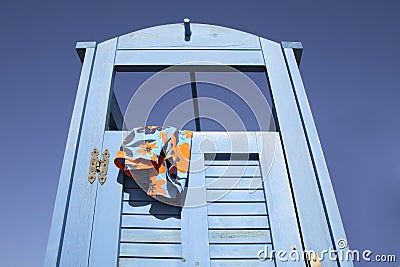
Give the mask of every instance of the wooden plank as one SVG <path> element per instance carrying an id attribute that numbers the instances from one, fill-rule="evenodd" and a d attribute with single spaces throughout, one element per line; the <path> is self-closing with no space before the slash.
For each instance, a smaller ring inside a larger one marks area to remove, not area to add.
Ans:
<path id="1" fill-rule="evenodd" d="M 258 259 L 258 250 L 270 251 L 273 249 L 271 244 L 210 244 L 210 255 L 212 260 L 215 259 Z M 234 261 L 232 261 L 232 266 L 234 266 Z"/>
<path id="2" fill-rule="evenodd" d="M 329 229 L 320 193 L 302 123 L 292 86 L 286 65 L 284 56 L 280 44 L 260 38 L 266 67 L 268 74 L 276 112 L 279 123 L 281 136 L 286 158 L 287 166 L 296 204 L 298 216 L 304 242 L 305 249 L 320 251 L 333 246 Z M 325 259 L 322 263 L 325 266 L 338 266 L 333 262 Z"/>
<path id="3" fill-rule="evenodd" d="M 211 267 L 233 267 L 231 266 L 240 267 L 250 267 L 248 266 L 255 267 L 275 267 L 275 265 L 274 261 L 267 260 L 267 261 L 254 260 L 249 259 L 245 260 L 234 260 L 224 259 L 222 260 L 212 260 L 211 263 Z"/>
<path id="4" fill-rule="evenodd" d="M 279 134 L 277 133 L 274 141 L 265 137 L 266 133 L 261 132 L 257 134 L 257 140 L 260 151 L 260 163 L 264 190 L 267 201 L 267 205 L 269 214 L 269 220 L 275 251 L 286 250 L 294 245 L 299 251 L 302 247 L 301 240 L 295 212 L 293 200 L 290 188 L 282 147 L 280 140 Z M 279 261 L 276 266 L 304 266 L 304 263 L 298 262 L 287 262 Z M 271 160 L 271 151 L 274 151 L 272 161 Z M 273 206 L 268 204 L 273 202 Z"/>
<path id="5" fill-rule="evenodd" d="M 94 55 L 95 57 L 95 42 L 93 47 L 87 48 L 84 59 L 79 82 L 73 111 L 68 134 L 61 171 L 53 213 L 46 251 L 44 266 L 48 267 L 52 266 L 56 266 L 59 259 L 61 250 L 67 211 L 68 211 L 68 201 L 70 197 L 71 178 L 74 172 L 74 167 L 76 160 L 76 156 L 80 141 L 81 127 L 83 119 L 83 115 L 86 102 L 86 96 L 91 77 Z"/>
<path id="6" fill-rule="evenodd" d="M 97 192 L 96 203 L 92 233 L 90 252 L 89 266 L 116 266 L 117 262 L 118 249 L 119 245 L 120 217 L 121 219 L 122 179 L 123 175 L 115 165 L 110 162 L 108 169 L 107 179 L 105 183 L 99 187 Z M 104 135 L 103 150 L 107 148 L 112 158 L 118 152 L 121 141 L 121 135 L 116 132 L 106 132 Z"/>
<path id="7" fill-rule="evenodd" d="M 147 194 L 143 189 L 139 188 L 136 188 L 132 189 L 124 189 L 123 196 L 123 200 L 126 201 L 136 202 L 137 201 L 152 202 L 157 201 L 154 197 L 147 195 Z"/>
<path id="8" fill-rule="evenodd" d="M 261 202 L 265 204 L 265 200 L 264 191 L 262 190 L 237 190 L 234 189 L 230 190 L 207 190 L 207 201 L 210 202 Z"/>
<path id="9" fill-rule="evenodd" d="M 334 245 L 340 239 L 346 239 L 346 236 L 335 196 L 332 185 L 329 173 L 313 117 L 307 98 L 305 90 L 298 67 L 296 57 L 293 48 L 284 48 L 284 52 L 288 68 L 292 78 L 294 92 L 298 103 L 299 110 L 302 115 L 303 122 L 308 144 L 313 161 L 322 194 L 322 197 L 325 204 L 328 221 L 333 239 L 335 240 Z M 349 261 L 340 261 L 342 267 L 352 267 L 353 263 Z M 341 250 L 345 253 L 350 248 L 346 248 Z"/>
<path id="10" fill-rule="evenodd" d="M 119 267 L 134 267 L 138 266 L 143 267 L 152 267 L 156 266 L 169 267 L 181 267 L 182 265 L 182 260 L 180 259 L 160 259 L 140 258 L 132 258 L 126 257 L 128 258 L 119 258 Z"/>
<path id="11" fill-rule="evenodd" d="M 121 227 L 126 227 L 124 228 L 131 227 L 140 227 L 145 228 L 143 227 L 156 228 L 171 228 L 180 229 L 181 225 L 180 219 L 173 217 L 162 219 L 156 217 L 152 215 L 124 215 L 123 214 L 122 219 Z"/>
<path id="12" fill-rule="evenodd" d="M 192 158 L 196 158 L 198 160 L 191 160 L 189 171 L 189 181 L 187 193 L 182 212 L 182 256 L 185 260 L 185 266 L 209 266 L 210 264 L 208 232 L 207 209 L 204 166 L 204 154 L 198 155 L 192 154 Z"/>
<path id="13" fill-rule="evenodd" d="M 134 243 L 121 243 L 120 248 L 120 257 L 149 257 L 153 258 L 160 257 L 160 258 L 164 257 L 173 258 L 171 257 L 177 258 L 181 258 L 181 244 L 156 244 Z"/>
<path id="14" fill-rule="evenodd" d="M 156 242 L 181 243 L 181 231 L 174 229 L 167 230 L 163 229 L 127 229 L 123 228 L 125 229 L 121 229 L 121 242 Z"/>
<path id="15" fill-rule="evenodd" d="M 246 229 L 256 228 L 260 229 L 265 228 L 269 228 L 268 217 L 266 216 L 208 216 L 209 229 L 234 228 L 248 228 Z"/>
<path id="16" fill-rule="evenodd" d="M 213 203 L 208 205 L 208 214 L 211 215 L 244 215 L 242 216 L 249 215 L 267 215 L 266 204 L 264 203 Z"/>
<path id="17" fill-rule="evenodd" d="M 223 50 L 195 50 L 197 51 L 189 50 L 118 50 L 116 57 L 116 66 L 122 67 L 134 65 L 145 66 L 171 66 L 183 64 L 190 62 L 194 65 L 208 65 L 213 66 L 217 65 L 240 66 L 263 66 L 263 60 L 261 51 L 254 50 L 242 51 L 239 54 L 237 51 Z"/>
<path id="18" fill-rule="evenodd" d="M 169 215 L 172 217 L 180 217 L 181 212 L 181 208 L 179 207 L 168 205 L 156 200 L 153 202 L 146 202 L 142 203 L 136 202 L 130 202 L 124 201 L 122 205 L 123 207 L 123 214 L 139 214 L 162 215 Z"/>
<path id="19" fill-rule="evenodd" d="M 207 166 L 211 165 L 216 166 L 228 166 L 226 165 L 235 166 L 257 166 L 259 165 L 259 161 L 257 160 L 205 160 L 205 165 Z"/>
<path id="20" fill-rule="evenodd" d="M 206 177 L 260 177 L 261 175 L 259 166 L 209 166 L 205 169 L 205 173 Z"/>
<path id="21" fill-rule="evenodd" d="M 118 49 L 222 49 L 231 50 L 260 49 L 259 41 L 257 36 L 237 30 L 219 26 L 194 23 L 190 23 L 193 34 L 189 42 L 185 40 L 183 25 L 182 23 L 174 24 L 162 25 L 144 29 L 120 36 L 118 44 Z"/>
<path id="22" fill-rule="evenodd" d="M 252 153 L 258 153 L 258 152 L 255 134 L 254 132 L 194 132 L 193 136 L 192 145 L 192 154 L 195 153 L 243 153 L 247 154 Z"/>
<path id="23" fill-rule="evenodd" d="M 263 243 L 261 244 L 267 243 L 271 243 L 270 230 L 258 230 L 254 229 L 248 230 L 214 230 L 210 229 L 209 234 L 210 244 L 219 243 Z"/>
<path id="24" fill-rule="evenodd" d="M 102 144 L 107 115 L 107 110 L 110 91 L 114 68 L 114 62 L 117 38 L 113 38 L 98 45 L 94 64 L 92 77 L 88 91 L 86 107 L 82 124 L 79 147 L 76 157 L 76 164 L 72 179 L 71 195 L 69 201 L 68 215 L 66 221 L 60 261 L 60 266 L 86 266 L 88 263 L 94 208 L 98 182 L 91 184 L 88 181 L 88 168 L 92 149 L 96 147 L 100 149 Z"/>
<path id="25" fill-rule="evenodd" d="M 206 185 L 207 189 L 247 189 L 249 190 L 262 189 L 262 182 L 261 177 L 249 178 L 234 177 L 230 177 L 228 178 L 206 178 Z"/>

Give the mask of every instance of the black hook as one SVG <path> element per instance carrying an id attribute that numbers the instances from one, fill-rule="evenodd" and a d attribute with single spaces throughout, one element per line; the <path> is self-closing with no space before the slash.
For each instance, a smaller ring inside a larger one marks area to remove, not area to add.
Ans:
<path id="1" fill-rule="evenodd" d="M 190 38 L 192 33 L 190 27 L 190 20 L 189 18 L 185 18 L 184 21 L 184 25 L 185 37 L 185 41 L 190 41 Z"/>

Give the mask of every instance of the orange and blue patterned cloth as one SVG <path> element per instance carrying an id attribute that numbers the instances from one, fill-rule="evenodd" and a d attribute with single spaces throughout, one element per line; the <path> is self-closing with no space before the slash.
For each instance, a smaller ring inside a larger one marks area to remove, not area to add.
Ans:
<path id="1" fill-rule="evenodd" d="M 126 173 L 125 174 L 133 178 L 139 186 L 151 196 L 162 196 L 168 198 L 176 198 L 182 192 L 187 182 L 191 150 L 192 132 L 187 130 L 178 130 L 173 127 L 145 126 L 133 129 L 124 140 L 114 160 L 115 165 Z"/>

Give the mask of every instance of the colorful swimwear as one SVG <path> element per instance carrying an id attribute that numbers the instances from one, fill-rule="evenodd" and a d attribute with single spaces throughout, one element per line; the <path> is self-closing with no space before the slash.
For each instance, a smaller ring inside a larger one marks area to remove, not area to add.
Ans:
<path id="1" fill-rule="evenodd" d="M 145 126 L 133 129 L 124 140 L 114 160 L 115 165 L 135 180 L 137 184 L 151 196 L 162 196 L 168 198 L 177 198 L 185 187 L 188 176 L 191 148 L 192 132 L 187 130 L 178 130 L 173 127 Z"/>

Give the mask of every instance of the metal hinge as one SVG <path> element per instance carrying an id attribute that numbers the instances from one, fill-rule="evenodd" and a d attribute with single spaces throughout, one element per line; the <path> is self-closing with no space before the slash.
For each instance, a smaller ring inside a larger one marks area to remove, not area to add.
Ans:
<path id="1" fill-rule="evenodd" d="M 102 153 L 102 157 L 100 160 L 98 156 L 100 152 L 97 148 L 94 148 L 91 153 L 91 157 L 90 161 L 89 172 L 88 180 L 91 184 L 92 183 L 96 180 L 96 174 L 99 173 L 99 181 L 102 186 L 105 182 L 107 178 L 108 166 L 110 153 L 109 153 L 108 149 L 104 149 L 106 150 Z"/>

